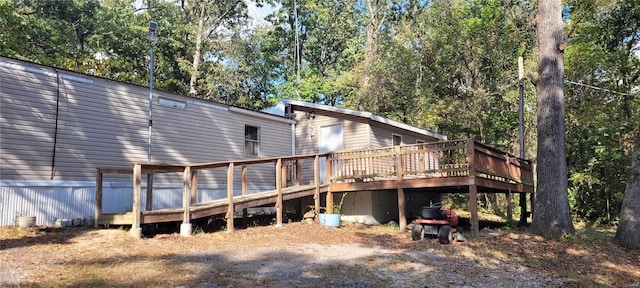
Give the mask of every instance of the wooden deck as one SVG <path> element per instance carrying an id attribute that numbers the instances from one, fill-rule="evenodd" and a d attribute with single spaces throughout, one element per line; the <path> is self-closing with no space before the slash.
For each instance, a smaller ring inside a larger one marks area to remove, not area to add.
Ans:
<path id="1" fill-rule="evenodd" d="M 526 212 L 525 194 L 534 192 L 532 163 L 470 139 L 370 149 L 334 151 L 330 153 L 183 165 L 151 163 L 134 163 L 132 168 L 98 168 L 96 182 L 96 226 L 102 224 L 128 224 L 138 232 L 141 224 L 178 221 L 188 225 L 191 219 L 222 215 L 227 219 L 227 230 L 232 231 L 235 210 L 275 204 L 277 225 L 282 225 L 283 201 L 313 195 L 315 208 L 319 210 L 320 193 L 326 193 L 327 212 L 331 213 L 334 192 L 392 190 L 398 190 L 398 207 L 401 230 L 406 226 L 404 189 L 415 188 L 431 188 L 435 191 L 442 192 L 452 191 L 469 193 L 469 208 L 471 212 L 472 234 L 477 235 L 478 230 L 477 207 L 477 191 L 485 192 L 504 193 L 509 197 L 514 193 L 520 194 L 520 205 Z M 123 173 L 133 175 L 133 211 L 129 213 L 102 214 L 102 178 L 109 173 Z M 182 173 L 183 207 L 157 210 L 151 209 L 153 196 L 153 175 L 160 173 Z M 207 202 L 197 202 L 198 171 L 227 167 L 227 197 Z M 247 166 L 274 162 L 275 190 L 247 193 Z M 301 161 L 313 161 L 313 182 L 308 185 L 301 185 L 302 170 Z M 234 195 L 234 167 L 242 167 L 242 195 Z M 141 178 L 147 174 L 146 208 L 141 207 Z M 326 167 L 327 183 L 320 183 L 319 160 L 326 156 Z M 511 206 L 508 200 L 507 214 L 511 215 Z"/>

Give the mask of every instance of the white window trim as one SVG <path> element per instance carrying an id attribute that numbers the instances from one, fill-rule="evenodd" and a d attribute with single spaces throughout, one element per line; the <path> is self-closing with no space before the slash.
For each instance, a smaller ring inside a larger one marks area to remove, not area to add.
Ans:
<path id="1" fill-rule="evenodd" d="M 249 139 L 246 138 L 246 133 L 244 136 L 245 148 L 244 155 L 247 156 L 253 156 L 260 157 L 262 153 L 261 144 L 261 135 L 260 130 L 261 130 L 260 126 L 248 125 L 246 124 L 244 125 L 245 129 L 245 134 L 246 132 L 246 127 L 252 127 L 257 129 L 257 140 Z M 247 153 L 246 147 L 246 143 L 247 141 L 251 141 L 253 143 L 257 143 L 257 149 L 256 154 Z"/>
<path id="2" fill-rule="evenodd" d="M 392 146 L 398 146 L 402 145 L 403 139 L 402 135 L 394 133 L 392 133 Z M 398 136 L 400 139 L 400 143 L 398 145 L 394 145 L 394 140 L 395 136 Z"/>

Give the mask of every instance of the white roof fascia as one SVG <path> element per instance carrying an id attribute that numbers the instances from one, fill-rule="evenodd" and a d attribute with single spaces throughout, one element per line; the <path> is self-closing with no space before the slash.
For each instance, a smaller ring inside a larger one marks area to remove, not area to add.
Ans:
<path id="1" fill-rule="evenodd" d="M 285 103 L 303 107 L 328 111 L 350 115 L 371 119 L 373 121 L 385 124 L 398 128 L 406 130 L 420 134 L 432 137 L 442 140 L 447 140 L 446 136 L 437 133 L 422 129 L 373 114 L 369 112 L 359 111 L 342 108 L 331 106 L 312 103 L 296 100 L 284 100 Z"/>
<path id="2" fill-rule="evenodd" d="M 331 106 L 312 103 L 305 102 L 296 100 L 283 100 L 288 104 L 293 104 L 293 105 L 322 110 L 351 115 L 367 118 L 371 119 L 373 114 L 369 112 L 359 111 L 342 108 Z"/>
<path id="3" fill-rule="evenodd" d="M 291 124 L 295 124 L 296 122 L 295 120 L 287 119 L 280 116 L 276 116 L 272 114 L 268 114 L 266 113 L 253 111 L 241 108 L 231 106 L 228 108 L 230 112 L 233 112 L 259 118 L 275 121 Z"/>

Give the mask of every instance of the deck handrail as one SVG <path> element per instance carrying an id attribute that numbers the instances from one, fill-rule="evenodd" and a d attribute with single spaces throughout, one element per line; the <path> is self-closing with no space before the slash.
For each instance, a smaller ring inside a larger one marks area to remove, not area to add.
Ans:
<path id="1" fill-rule="evenodd" d="M 469 171 L 474 171 L 474 176 L 499 181 L 533 186 L 533 175 L 532 164 L 530 160 L 523 159 L 471 139 L 462 139 L 425 143 L 368 149 L 334 151 L 330 153 L 331 181 L 361 182 L 385 179 L 404 179 L 412 177 L 430 178 L 435 177 L 469 177 Z M 469 146 L 473 149 L 475 153 L 470 153 Z M 474 169 L 470 169 L 469 163 L 473 164 Z M 470 157 L 475 157 L 471 162 Z"/>
<path id="2" fill-rule="evenodd" d="M 153 174 L 160 173 L 172 173 L 181 172 L 183 181 L 183 203 L 182 208 L 184 213 L 183 224 L 190 223 L 190 212 L 192 205 L 196 203 L 197 191 L 198 171 L 203 170 L 226 167 L 227 201 L 228 208 L 226 216 L 228 230 L 233 230 L 234 198 L 234 167 L 242 167 L 242 196 L 246 196 L 247 179 L 246 174 L 246 167 L 250 165 L 274 163 L 275 187 L 277 194 L 276 207 L 278 225 L 282 225 L 283 199 L 282 189 L 288 187 L 301 185 L 302 169 L 299 161 L 307 159 L 313 159 L 313 181 L 315 205 L 319 207 L 319 195 L 321 187 L 326 184 L 319 181 L 319 158 L 328 156 L 327 152 L 326 153 L 260 158 L 238 160 L 188 164 L 176 164 L 141 162 L 134 162 L 131 168 L 105 167 L 97 167 L 96 186 L 95 226 L 98 226 L 99 219 L 102 214 L 102 189 L 104 174 L 133 174 L 133 213 L 132 234 L 140 233 L 141 215 L 142 211 L 141 202 L 141 181 L 142 175 L 147 174 L 147 210 L 151 211 L 151 203 L 153 196 Z M 286 180 L 291 179 L 290 185 Z"/>
<path id="3" fill-rule="evenodd" d="M 336 186 L 357 184 L 360 189 L 364 187 L 380 189 L 379 183 L 358 183 L 356 182 L 393 181 L 395 185 L 405 185 L 411 181 L 427 178 L 449 178 L 454 180 L 445 183 L 468 183 L 462 185 L 493 187 L 499 182 L 504 191 L 526 193 L 533 193 L 533 167 L 532 162 L 470 139 L 463 139 L 368 149 L 344 150 L 312 154 L 187 164 L 177 164 L 138 162 L 127 168 L 101 167 L 97 169 L 96 186 L 96 227 L 102 212 L 102 191 L 103 173 L 133 174 L 133 213 L 132 234 L 140 233 L 142 209 L 141 204 L 141 176 L 147 174 L 147 210 L 151 212 L 153 189 L 153 173 L 182 173 L 183 189 L 183 224 L 190 226 L 191 209 L 197 202 L 197 191 L 198 171 L 226 167 L 227 201 L 227 230 L 233 230 L 233 220 L 235 197 L 245 197 L 247 193 L 247 166 L 274 162 L 277 225 L 282 225 L 283 199 L 283 188 L 302 185 L 302 160 L 313 159 L 313 182 L 307 188 L 307 193 L 313 191 L 315 208 L 319 211 L 321 187 L 326 188 L 328 213 L 332 204 L 332 189 Z M 234 167 L 241 167 L 242 196 L 234 196 Z M 326 183 L 320 183 L 320 157 L 326 157 Z M 350 191 L 354 186 L 339 191 Z"/>

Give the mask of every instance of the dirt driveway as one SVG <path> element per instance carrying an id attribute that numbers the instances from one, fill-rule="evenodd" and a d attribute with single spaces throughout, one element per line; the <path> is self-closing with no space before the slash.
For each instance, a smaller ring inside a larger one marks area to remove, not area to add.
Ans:
<path id="1" fill-rule="evenodd" d="M 637 287 L 640 283 L 640 252 L 626 251 L 607 241 L 606 253 L 616 253 L 616 263 L 593 260 L 602 243 L 551 242 L 523 232 L 484 231 L 478 240 L 442 246 L 434 240 L 411 241 L 409 233 L 399 233 L 395 227 L 350 225 L 339 228 L 329 228 L 314 224 L 290 223 L 279 229 L 272 226 L 253 227 L 232 232 L 196 233 L 189 237 L 181 237 L 175 234 L 158 235 L 140 240 L 131 239 L 124 229 L 91 229 L 87 228 L 41 229 L 27 232 L 11 228 L 0 228 L 0 286 L 41 287 L 324 287 L 572 287 L 597 286 Z"/>

